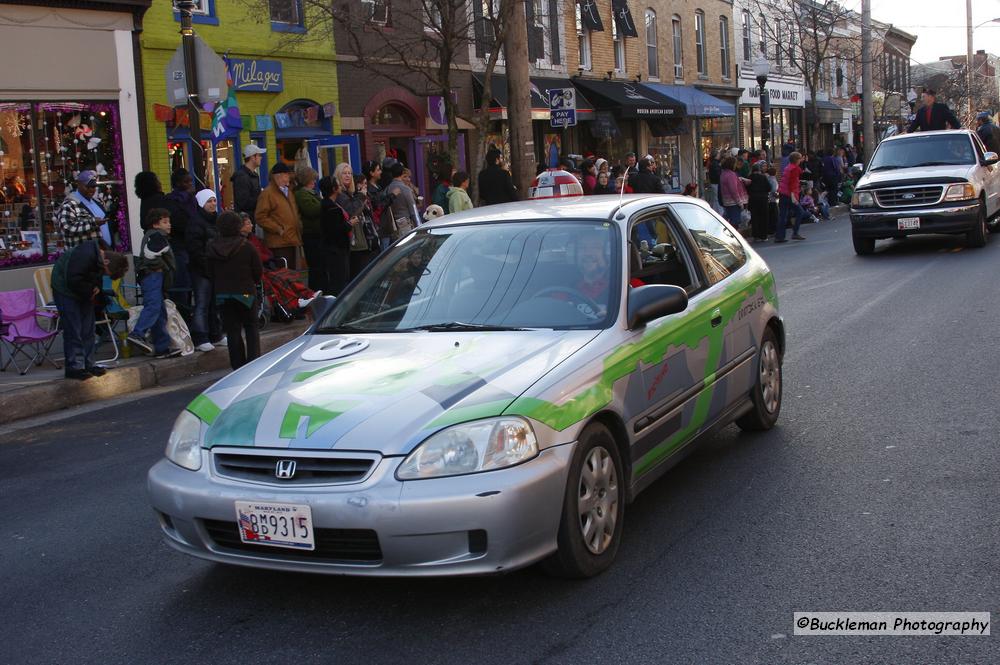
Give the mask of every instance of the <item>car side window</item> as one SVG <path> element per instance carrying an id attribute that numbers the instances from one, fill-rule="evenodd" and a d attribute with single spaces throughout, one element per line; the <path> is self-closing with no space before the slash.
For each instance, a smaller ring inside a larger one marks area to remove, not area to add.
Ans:
<path id="1" fill-rule="evenodd" d="M 670 206 L 690 232 L 694 240 L 698 254 L 710 283 L 715 284 L 729 276 L 745 264 L 747 260 L 746 253 L 741 243 L 732 232 L 710 212 L 696 204 L 678 203 Z"/>
<path id="2" fill-rule="evenodd" d="M 629 247 L 630 257 L 629 284 L 634 287 L 652 284 L 663 284 L 679 286 L 690 293 L 698 286 L 689 269 L 685 245 L 677 238 L 676 231 L 665 214 L 661 213 L 635 221 L 631 227 Z"/>
<path id="3" fill-rule="evenodd" d="M 977 157 L 979 163 L 982 164 L 985 159 L 985 154 L 986 150 L 980 138 L 977 134 L 973 133 L 971 137 Z"/>

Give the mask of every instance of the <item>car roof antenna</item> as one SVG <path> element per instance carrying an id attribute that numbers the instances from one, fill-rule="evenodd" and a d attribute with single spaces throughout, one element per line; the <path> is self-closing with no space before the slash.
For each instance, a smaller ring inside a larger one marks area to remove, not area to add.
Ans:
<path id="1" fill-rule="evenodd" d="M 629 171 L 631 167 L 627 166 L 625 171 L 623 174 L 623 181 L 620 193 L 619 208 L 621 207 L 625 188 L 627 184 L 627 180 Z"/>

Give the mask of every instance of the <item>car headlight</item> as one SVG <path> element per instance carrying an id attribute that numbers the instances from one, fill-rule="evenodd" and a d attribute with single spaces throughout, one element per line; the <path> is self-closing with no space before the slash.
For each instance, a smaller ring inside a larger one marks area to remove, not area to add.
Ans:
<path id="1" fill-rule="evenodd" d="M 398 480 L 411 480 L 460 475 L 499 469 L 515 465 L 533 458 L 538 454 L 537 441 L 529 422 L 512 416 L 465 423 L 447 428 L 433 435 L 416 448 L 402 463 L 395 474 Z"/>
<path id="2" fill-rule="evenodd" d="M 176 419 L 166 447 L 165 454 L 168 459 L 179 466 L 196 472 L 201 466 L 201 455 L 200 444 L 201 420 L 185 409 Z"/>
<path id="3" fill-rule="evenodd" d="M 852 207 L 873 207 L 875 203 L 872 193 L 864 191 L 860 192 L 855 192 L 852 197 L 851 204 Z"/>
<path id="4" fill-rule="evenodd" d="M 947 188 L 944 199 L 946 201 L 956 201 L 972 199 L 976 198 L 976 194 L 974 186 L 970 183 L 952 184 Z"/>

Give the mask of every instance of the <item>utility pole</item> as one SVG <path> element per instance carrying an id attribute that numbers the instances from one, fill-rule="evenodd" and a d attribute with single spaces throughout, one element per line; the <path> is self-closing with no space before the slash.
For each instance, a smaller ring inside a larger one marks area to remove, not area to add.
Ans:
<path id="1" fill-rule="evenodd" d="M 973 37 L 972 10 L 972 0 L 966 0 L 967 24 L 967 52 L 966 75 L 968 94 L 968 109 L 969 122 L 973 121 L 975 112 L 973 94 Z"/>
<path id="2" fill-rule="evenodd" d="M 875 148 L 875 137 L 872 89 L 872 56 L 871 15 L 871 0 L 863 0 L 862 5 L 862 99 L 863 133 L 864 163 L 868 165 Z"/>
<path id="3" fill-rule="evenodd" d="M 190 156 L 190 169 L 195 181 L 196 190 L 207 186 L 205 179 L 205 162 L 201 144 L 200 111 L 198 100 L 198 83 L 197 79 L 195 37 L 193 27 L 193 11 L 195 7 L 193 0 L 179 0 L 176 4 L 181 20 L 181 31 L 185 74 L 187 89 L 188 113 L 190 137 L 194 147 Z"/>
<path id="4" fill-rule="evenodd" d="M 530 94 L 530 83 L 528 60 L 527 23 L 525 5 L 525 0 L 517 0 L 512 8 L 509 25 L 504 38 L 504 50 L 508 90 L 508 122 L 510 134 L 512 179 L 518 190 L 521 198 L 525 198 L 534 174 L 535 164 L 535 154 L 531 121 Z"/>

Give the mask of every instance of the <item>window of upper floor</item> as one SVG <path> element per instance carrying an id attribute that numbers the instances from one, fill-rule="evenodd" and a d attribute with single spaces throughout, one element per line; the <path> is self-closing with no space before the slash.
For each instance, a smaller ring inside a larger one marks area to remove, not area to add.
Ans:
<path id="1" fill-rule="evenodd" d="M 391 7 L 390 0 L 361 0 L 361 4 L 365 20 L 370 23 L 381 26 L 386 26 L 391 24 Z M 432 18 L 429 15 L 428 19 Z"/>
<path id="2" fill-rule="evenodd" d="M 672 16 L 672 38 L 673 56 L 674 78 L 677 81 L 682 81 L 684 77 L 683 68 L 683 50 L 682 29 L 681 20 L 679 15 Z"/>
<path id="3" fill-rule="evenodd" d="M 696 52 L 697 68 L 699 76 L 707 76 L 708 72 L 706 49 L 705 16 L 701 10 L 695 11 L 695 38 Z"/>
<path id="4" fill-rule="evenodd" d="M 281 32 L 305 32 L 302 0 L 268 0 L 271 27 L 272 31 Z"/>
<path id="5" fill-rule="evenodd" d="M 216 14 L 215 5 L 215 0 L 194 0 L 194 7 L 192 10 L 192 22 L 196 24 L 209 25 L 219 25 L 219 21 Z M 172 0 L 174 20 L 180 21 L 180 13 L 177 8 L 178 0 Z"/>
<path id="6" fill-rule="evenodd" d="M 752 33 L 750 11 L 744 10 L 741 17 L 742 49 L 742 58 L 744 62 L 749 62 L 752 57 Z"/>
<path id="7" fill-rule="evenodd" d="M 580 68 L 584 70 L 592 70 L 591 41 L 590 32 L 583 23 L 582 9 L 580 3 L 574 3 L 575 11 L 575 27 L 578 40 L 579 64 Z"/>
<path id="8" fill-rule="evenodd" d="M 650 8 L 645 11 L 645 36 L 646 42 L 648 78 L 659 79 L 658 56 L 658 38 L 657 29 L 656 12 Z"/>
<path id="9" fill-rule="evenodd" d="M 730 59 L 729 30 L 729 22 L 727 17 L 721 16 L 719 20 L 720 40 L 721 70 L 723 79 L 729 79 L 731 75 Z"/>
<path id="10" fill-rule="evenodd" d="M 612 17 L 611 25 L 614 55 L 614 71 L 617 73 L 624 73 L 626 69 L 626 55 L 624 38 L 618 30 L 617 21 Z"/>

